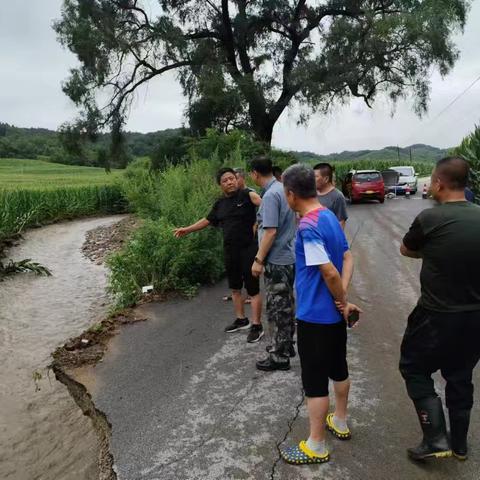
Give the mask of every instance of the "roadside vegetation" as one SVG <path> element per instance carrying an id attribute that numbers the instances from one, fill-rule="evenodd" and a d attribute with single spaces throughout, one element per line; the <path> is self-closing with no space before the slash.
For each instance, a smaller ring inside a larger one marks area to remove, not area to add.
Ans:
<path id="1" fill-rule="evenodd" d="M 476 126 L 475 130 L 471 134 L 464 138 L 460 146 L 454 149 L 453 153 L 462 156 L 470 163 L 471 169 L 471 188 L 475 195 L 475 202 L 480 205 L 480 126 Z"/>
<path id="2" fill-rule="evenodd" d="M 171 166 L 163 172 L 152 171 L 148 161 L 140 161 L 128 167 L 125 180 L 127 197 L 131 200 L 139 215 L 145 219 L 143 224 L 133 235 L 127 246 L 120 252 L 112 255 L 107 262 L 111 270 L 110 279 L 110 287 L 116 298 L 117 307 L 125 307 L 134 304 L 141 296 L 143 286 L 153 285 L 155 292 L 163 292 L 175 290 L 188 294 L 193 293 L 196 286 L 215 282 L 220 278 L 223 272 L 221 235 L 214 229 L 208 229 L 180 240 L 173 238 L 173 230 L 175 226 L 188 224 L 206 215 L 218 192 L 214 180 L 215 163 L 204 160 L 194 160 L 187 166 Z"/>

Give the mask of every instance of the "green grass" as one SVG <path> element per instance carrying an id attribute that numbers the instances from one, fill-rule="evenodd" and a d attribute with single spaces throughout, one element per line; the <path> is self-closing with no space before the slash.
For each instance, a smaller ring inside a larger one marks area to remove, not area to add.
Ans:
<path id="1" fill-rule="evenodd" d="M 55 164 L 40 160 L 0 159 L 0 241 L 21 232 L 27 227 L 55 221 L 100 213 L 117 213 L 125 210 L 126 203 L 120 182 L 121 172 L 117 170 L 108 175 L 102 168 L 82 167 Z"/>
<path id="2" fill-rule="evenodd" d="M 40 160 L 16 159 L 8 159 L 0 158 L 0 190 L 30 189 L 28 190 L 39 189 L 65 187 L 71 187 L 114 184 L 121 174 L 121 170 L 112 170 L 112 173 L 107 174 L 103 168 L 63 165 Z"/>

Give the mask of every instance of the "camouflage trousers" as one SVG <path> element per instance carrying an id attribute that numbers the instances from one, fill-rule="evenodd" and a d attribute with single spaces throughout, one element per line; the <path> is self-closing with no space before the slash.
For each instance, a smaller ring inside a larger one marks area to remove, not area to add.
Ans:
<path id="1" fill-rule="evenodd" d="M 287 356 L 293 341 L 295 329 L 294 288 L 295 269 L 295 265 L 278 265 L 267 263 L 265 266 L 264 276 L 266 300 L 266 309 L 268 324 L 268 335 L 276 354 L 283 357 Z"/>

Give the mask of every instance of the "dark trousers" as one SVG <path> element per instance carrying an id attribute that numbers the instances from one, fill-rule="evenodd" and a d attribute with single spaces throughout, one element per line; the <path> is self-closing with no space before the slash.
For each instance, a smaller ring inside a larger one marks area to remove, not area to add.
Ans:
<path id="1" fill-rule="evenodd" d="M 424 398 L 436 396 L 434 385 L 431 375 L 439 369 L 446 382 L 446 405 L 449 410 L 470 410 L 473 405 L 473 395 L 472 372 L 480 358 L 480 312 L 442 313 L 427 310 L 421 307 L 417 306 L 410 315 L 401 348 L 400 371 L 406 383 L 408 394 L 412 400 L 420 400 Z"/>

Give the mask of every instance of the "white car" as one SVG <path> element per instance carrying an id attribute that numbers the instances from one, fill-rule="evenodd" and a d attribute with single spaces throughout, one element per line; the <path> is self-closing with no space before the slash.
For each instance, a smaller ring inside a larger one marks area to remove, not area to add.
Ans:
<path id="1" fill-rule="evenodd" d="M 394 191 L 397 193 L 405 193 L 407 185 L 410 189 L 411 194 L 415 194 L 418 189 L 418 175 L 415 171 L 414 166 L 399 166 L 397 167 L 390 167 L 390 171 L 391 170 L 397 171 L 400 175 L 398 183 L 396 186 L 389 186 L 388 190 L 393 192 Z"/>

